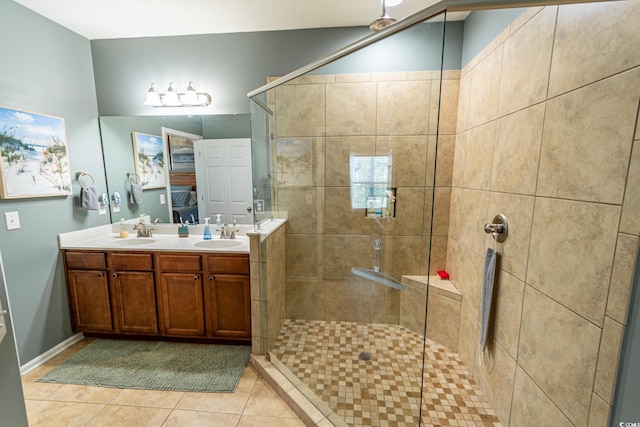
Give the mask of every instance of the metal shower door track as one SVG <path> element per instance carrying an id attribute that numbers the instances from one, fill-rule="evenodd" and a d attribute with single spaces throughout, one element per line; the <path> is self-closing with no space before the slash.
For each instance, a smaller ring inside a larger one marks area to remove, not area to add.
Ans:
<path id="1" fill-rule="evenodd" d="M 443 0 L 415 14 L 403 19 L 388 27 L 378 32 L 374 33 L 346 46 L 327 56 L 310 63 L 248 93 L 247 96 L 251 98 L 293 79 L 319 68 L 325 65 L 390 36 L 411 26 L 431 18 L 445 11 L 454 12 L 493 9 L 524 7 L 594 2 L 599 0 L 558 0 L 554 1 L 536 0 Z"/>

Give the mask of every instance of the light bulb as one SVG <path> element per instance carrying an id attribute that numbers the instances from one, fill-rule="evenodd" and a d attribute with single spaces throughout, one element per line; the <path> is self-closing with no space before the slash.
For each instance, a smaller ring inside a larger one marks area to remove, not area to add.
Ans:
<path id="1" fill-rule="evenodd" d="M 182 102 L 183 104 L 192 105 L 197 105 L 201 103 L 198 98 L 198 94 L 196 92 L 195 87 L 193 82 L 191 81 L 189 84 L 184 96 L 182 98 Z"/>
<path id="2" fill-rule="evenodd" d="M 156 106 L 161 106 L 162 102 L 160 96 L 157 91 L 155 83 L 152 83 L 147 93 L 146 98 L 144 102 L 145 105 Z"/>
<path id="3" fill-rule="evenodd" d="M 169 106 L 179 106 L 180 104 L 180 100 L 174 84 L 175 83 L 171 82 L 167 90 L 167 92 L 162 99 L 164 105 Z"/>

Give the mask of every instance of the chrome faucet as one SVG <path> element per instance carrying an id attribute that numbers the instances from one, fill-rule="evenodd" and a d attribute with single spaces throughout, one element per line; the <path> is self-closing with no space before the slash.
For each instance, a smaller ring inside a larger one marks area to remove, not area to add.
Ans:
<path id="1" fill-rule="evenodd" d="M 236 232 L 240 230 L 234 230 L 230 228 L 228 224 L 224 223 L 221 229 L 217 229 L 216 231 L 220 231 L 221 232 L 220 237 L 222 239 L 236 239 L 235 231 Z"/>
<path id="2" fill-rule="evenodd" d="M 220 234 L 220 238 L 223 239 L 231 238 L 230 237 L 230 229 L 228 225 L 229 224 L 224 223 L 222 227 L 223 228 L 216 230 L 221 232 Z"/>
<path id="3" fill-rule="evenodd" d="M 142 219 L 140 222 L 134 225 L 133 229 L 138 231 L 137 232 L 137 237 L 152 237 L 152 233 L 153 227 L 145 225 Z"/>
<path id="4" fill-rule="evenodd" d="M 163 223 L 163 220 L 161 218 L 157 217 L 154 221 L 153 223 L 155 224 L 159 223 L 157 222 Z"/>

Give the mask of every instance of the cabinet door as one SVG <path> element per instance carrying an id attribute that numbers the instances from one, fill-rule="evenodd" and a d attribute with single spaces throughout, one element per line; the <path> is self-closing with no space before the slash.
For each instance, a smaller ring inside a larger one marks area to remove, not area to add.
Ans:
<path id="1" fill-rule="evenodd" d="M 208 308 L 207 319 L 213 336 L 231 338 L 251 338 L 250 288 L 249 276 L 220 274 L 210 274 L 207 287 Z"/>
<path id="2" fill-rule="evenodd" d="M 112 274 L 111 280 L 115 297 L 116 311 L 115 309 L 116 322 L 116 326 L 119 332 L 123 332 L 147 334 L 156 334 L 158 330 L 155 290 L 154 272 L 123 272 L 117 271 Z"/>
<path id="3" fill-rule="evenodd" d="M 196 273 L 161 273 L 160 278 L 162 307 L 163 335 L 204 336 L 205 331 L 204 324 L 203 289 L 201 275 Z"/>
<path id="4" fill-rule="evenodd" d="M 69 292 L 69 296 L 75 331 L 112 331 L 113 327 L 108 279 L 106 271 L 96 270 L 68 270 Z"/>

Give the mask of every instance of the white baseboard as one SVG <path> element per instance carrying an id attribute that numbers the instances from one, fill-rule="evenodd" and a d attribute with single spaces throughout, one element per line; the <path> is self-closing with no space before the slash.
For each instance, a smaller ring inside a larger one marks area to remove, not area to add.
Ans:
<path id="1" fill-rule="evenodd" d="M 21 375 L 24 375 L 36 368 L 57 355 L 72 345 L 84 338 L 84 335 L 81 333 L 77 333 L 39 356 L 26 363 L 20 367 L 20 371 Z"/>

